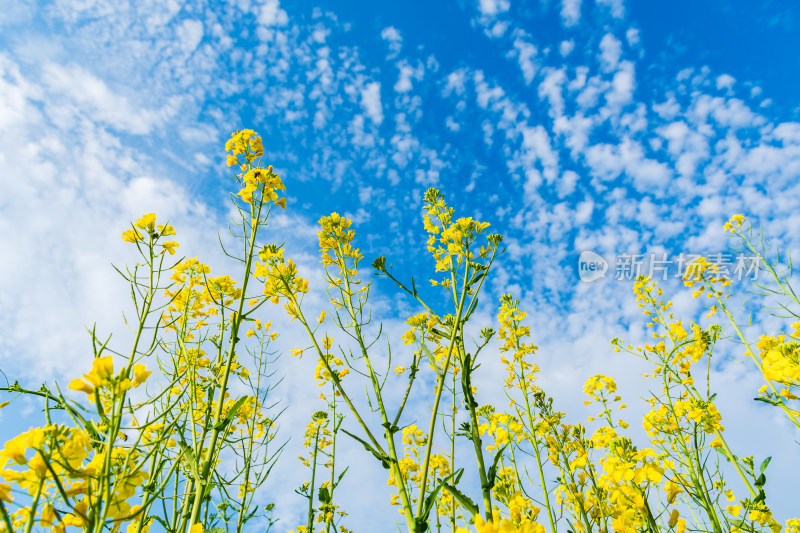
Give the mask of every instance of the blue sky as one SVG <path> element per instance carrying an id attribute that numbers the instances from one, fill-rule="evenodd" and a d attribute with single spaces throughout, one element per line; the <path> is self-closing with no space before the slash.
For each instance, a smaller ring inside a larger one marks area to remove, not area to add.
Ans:
<path id="1" fill-rule="evenodd" d="M 427 187 L 439 187 L 459 214 L 487 220 L 508 244 L 480 314 L 490 324 L 498 296 L 511 291 L 531 313 L 545 386 L 579 417 L 581 399 L 572 394 L 593 372 L 615 373 L 631 400 L 647 391 L 633 363 L 610 350 L 610 338 L 644 339 L 643 322 L 633 302 L 631 283 L 613 279 L 615 258 L 624 253 L 717 253 L 729 249 L 721 225 L 734 213 L 744 213 L 789 251 L 800 250 L 800 123 L 798 119 L 800 9 L 792 2 L 626 2 L 622 0 L 460 0 L 456 2 L 282 2 L 271 0 L 218 2 L 146 1 L 15 2 L 5 2 L 0 18 L 0 238 L 6 252 L 0 259 L 0 368 L 32 382 L 44 376 L 63 380 L 89 357 L 83 327 L 94 322 L 124 340 L 119 311 L 127 293 L 108 264 L 134 260 L 118 236 L 130 220 L 152 210 L 174 222 L 185 255 L 200 255 L 220 271 L 229 266 L 213 245 L 227 218 L 229 182 L 222 148 L 231 131 L 247 127 L 261 132 L 268 157 L 287 183 L 290 209 L 276 221 L 302 269 L 317 272 L 314 222 L 333 209 L 354 218 L 365 257 L 387 256 L 401 274 L 430 272 L 420 217 L 421 198 Z M 770 481 L 782 520 L 791 508 L 786 473 L 800 464 L 791 431 L 750 400 L 760 382 L 735 349 L 715 371 L 723 416 L 744 450 L 764 446 L 764 454 L 787 457 Z M 285 437 L 298 436 L 298 421 L 320 407 L 306 391 L 304 364 L 287 359 L 285 399 L 296 411 L 283 426 Z M 397 335 L 413 306 L 396 298 L 390 285 L 377 283 L 376 306 Z M 594 250 L 612 262 L 606 279 L 587 285 L 577 278 L 577 258 L 583 250 Z M 388 515 L 381 492 L 350 510 L 356 525 Z M 672 276 L 666 283 L 687 321 L 701 311 Z M 288 528 L 301 511 L 299 497 L 270 494 L 286 508 L 282 523 Z M 752 335 L 783 326 L 779 320 L 758 314 Z M 487 363 L 487 396 L 503 398 L 494 381 L 501 371 Z M 300 332 L 286 322 L 282 340 L 287 349 L 300 342 Z M 296 484 L 291 469 L 277 473 L 277 483 Z M 379 480 L 383 471 L 366 469 L 358 475 Z M 769 444 L 756 441 L 756 434 L 770 434 Z"/>

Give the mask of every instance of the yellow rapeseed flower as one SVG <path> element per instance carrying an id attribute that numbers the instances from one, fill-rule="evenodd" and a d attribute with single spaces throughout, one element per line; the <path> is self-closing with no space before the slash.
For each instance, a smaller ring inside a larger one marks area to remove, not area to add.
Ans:
<path id="1" fill-rule="evenodd" d="M 496 523 L 493 521 L 486 522 L 481 515 L 475 515 L 475 528 L 478 533 L 545 533 L 545 528 L 541 524 L 535 523 L 530 523 L 522 524 L 517 527 L 509 520 L 504 519 Z"/>
<path id="2" fill-rule="evenodd" d="M 725 223 L 723 230 L 727 232 L 735 233 L 736 229 L 742 226 L 745 220 L 745 216 L 738 214 L 731 217 L 729 221 Z"/>
<path id="3" fill-rule="evenodd" d="M 150 213 L 144 215 L 138 220 L 134 223 L 134 226 L 141 229 L 146 229 L 152 233 L 155 229 L 156 214 Z"/>
<path id="4" fill-rule="evenodd" d="M 11 486 L 4 483 L 0 483 L 0 501 L 3 501 L 7 503 L 13 503 L 13 497 L 10 492 Z"/>
<path id="5" fill-rule="evenodd" d="M 143 236 L 138 230 L 132 229 L 123 232 L 121 237 L 124 241 L 134 243 L 141 241 L 145 238 Z"/>
<path id="6" fill-rule="evenodd" d="M 134 376 L 133 387 L 137 387 L 146 381 L 146 380 L 152 373 L 152 371 L 148 371 L 144 364 L 135 364 L 133 368 Z"/>

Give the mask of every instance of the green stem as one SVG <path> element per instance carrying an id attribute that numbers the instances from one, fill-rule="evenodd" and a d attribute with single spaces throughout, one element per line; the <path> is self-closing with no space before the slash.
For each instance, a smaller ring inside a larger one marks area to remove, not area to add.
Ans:
<path id="1" fill-rule="evenodd" d="M 469 262 L 465 261 L 466 265 L 466 269 L 464 278 L 465 282 L 459 301 L 451 331 L 445 362 L 439 375 L 433 407 L 429 425 L 425 456 L 422 475 L 421 488 L 421 493 L 418 500 L 417 515 L 421 514 L 424 501 L 424 489 L 427 483 L 429 465 L 433 443 L 433 439 L 436 423 L 439 405 L 444 387 L 444 381 L 449 370 L 451 360 L 454 348 L 459 325 L 461 321 L 468 289 L 466 283 L 469 273 Z M 462 368 L 462 372 L 467 371 Z"/>
<path id="2" fill-rule="evenodd" d="M 35 522 L 36 513 L 36 509 L 41 496 L 42 490 L 44 483 L 44 476 L 39 480 L 36 492 L 34 496 L 31 504 L 28 523 L 26 524 L 25 533 L 30 533 Z"/>
<path id="3" fill-rule="evenodd" d="M 12 533 L 13 529 L 12 524 L 10 520 L 10 517 L 4 503 L 1 499 L 0 502 L 0 515 L 2 515 L 3 521 L 6 529 L 6 533 Z"/>
<path id="4" fill-rule="evenodd" d="M 320 427 L 318 422 L 315 434 L 314 451 L 312 461 L 312 475 L 309 493 L 308 496 L 308 514 L 307 527 L 308 533 L 313 533 L 314 523 L 314 500 L 315 482 L 319 439 Z"/>
<path id="5" fill-rule="evenodd" d="M 728 309 L 721 300 L 720 296 L 715 293 L 715 297 L 720 306 L 735 329 L 740 339 L 747 349 L 747 353 L 752 359 L 763 376 L 762 364 L 758 359 L 746 338 L 731 314 Z M 797 428 L 800 429 L 800 421 L 791 411 L 785 403 L 783 398 L 778 393 L 772 381 L 765 379 L 773 394 L 779 401 L 779 405 L 786 415 Z"/>
<path id="6" fill-rule="evenodd" d="M 238 333 L 242 318 L 242 313 L 247 295 L 247 287 L 250 279 L 257 231 L 257 227 L 253 227 L 250 236 L 250 241 L 246 248 L 244 277 L 236 314 L 233 319 L 231 327 L 230 340 L 226 363 L 219 389 L 219 395 L 213 421 L 213 425 L 207 450 L 202 465 L 202 469 L 196 484 L 193 501 L 193 505 L 189 525 L 197 523 L 200 513 L 202 500 L 206 485 L 209 481 L 209 476 L 217 449 L 219 436 L 223 429 L 220 424 L 233 361 L 235 356 L 235 349 L 238 342 Z M 260 219 L 261 210 L 264 203 L 263 196 L 259 196 L 259 202 L 254 218 Z M 246 224 L 243 222 L 243 226 L 246 235 Z"/>
<path id="7" fill-rule="evenodd" d="M 520 380 L 521 390 L 525 399 L 526 411 L 530 431 L 531 441 L 533 442 L 539 478 L 547 511 L 551 532 L 556 533 L 554 512 L 549 497 L 549 493 L 543 471 L 543 467 L 540 449 L 540 442 L 535 430 L 535 426 L 531 410 L 530 401 L 525 385 L 525 375 L 524 368 L 520 360 Z"/>

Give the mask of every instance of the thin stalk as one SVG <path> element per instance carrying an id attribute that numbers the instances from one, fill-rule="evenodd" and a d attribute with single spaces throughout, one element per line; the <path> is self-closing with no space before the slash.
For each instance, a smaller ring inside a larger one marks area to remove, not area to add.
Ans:
<path id="1" fill-rule="evenodd" d="M 455 371 L 451 373 L 452 377 L 452 403 L 451 424 L 450 447 L 450 457 L 451 471 L 455 471 L 455 443 L 456 421 L 457 404 L 456 401 L 456 378 Z M 452 502 L 450 518 L 452 533 L 456 533 L 456 512 L 457 500 L 451 495 Z"/>
<path id="2" fill-rule="evenodd" d="M 13 530 L 12 524 L 10 520 L 10 517 L 3 501 L 0 499 L 0 515 L 2 515 L 3 521 L 5 525 L 6 531 L 7 533 L 11 533 Z"/>
<path id="3" fill-rule="evenodd" d="M 556 533 L 554 512 L 549 497 L 549 493 L 543 471 L 543 467 L 539 445 L 539 440 L 535 430 L 535 426 L 531 411 L 530 400 L 526 390 L 524 389 L 525 377 L 524 368 L 520 361 L 520 381 L 523 386 L 522 390 L 525 401 L 527 417 L 535 453 L 539 478 L 547 511 L 551 532 Z"/>
<path id="4" fill-rule="evenodd" d="M 238 342 L 238 333 L 247 292 L 247 287 L 250 279 L 257 231 L 257 227 L 253 226 L 245 257 L 245 269 L 241 292 L 236 313 L 231 326 L 230 341 L 225 369 L 222 378 L 219 397 L 214 415 L 214 421 L 209 444 L 202 464 L 202 468 L 194 494 L 194 501 L 189 525 L 195 524 L 199 518 L 201 503 L 212 465 L 220 433 L 223 429 L 220 425 L 229 378 L 235 353 L 235 348 Z M 263 196 L 259 196 L 259 203 L 254 218 L 260 219 L 261 210 L 264 203 Z M 246 225 L 243 223 L 243 228 L 246 236 Z"/>
<path id="5" fill-rule="evenodd" d="M 345 287 L 341 294 L 346 302 L 348 311 L 353 321 L 353 326 L 357 340 L 367 368 L 382 420 L 385 429 L 384 433 L 389 451 L 391 466 L 395 472 L 402 503 L 406 501 L 408 506 L 404 503 L 404 514 L 410 532 L 415 530 L 415 522 L 411 513 L 411 506 L 407 494 L 407 490 L 399 465 L 397 452 L 394 439 L 394 432 L 389 425 L 389 420 L 382 397 L 380 384 L 371 363 L 352 301 L 353 292 L 350 283 L 350 272 L 345 262 L 343 253 L 341 257 L 344 275 Z M 420 503 L 424 495 L 420 494 Z"/>
<path id="6" fill-rule="evenodd" d="M 719 296 L 715 292 L 715 297 L 720 306 L 735 329 L 741 341 L 747 347 L 747 352 L 763 375 L 762 365 L 755 355 L 755 351 L 751 347 L 732 315 Z M 781 408 L 795 426 L 800 430 L 800 422 L 797 418 L 786 405 L 783 399 L 778 393 L 772 381 L 765 379 L 773 394 L 779 399 Z"/>
<path id="7" fill-rule="evenodd" d="M 726 441 L 721 432 L 717 427 L 713 427 L 713 432 L 715 436 L 722 444 L 737 472 L 754 498 L 757 494 L 747 478 L 740 468 L 738 461 L 732 453 Z M 673 351 L 678 348 L 678 343 L 675 339 L 670 329 L 666 327 L 666 322 L 660 308 L 651 295 L 650 303 L 657 314 L 660 322 L 665 328 L 673 348 Z M 754 359 L 755 356 L 746 340 L 724 305 L 717 296 L 717 299 L 733 324 L 740 336 L 740 337 L 747 347 L 749 353 Z M 695 393 L 699 399 L 699 393 L 692 387 L 690 391 Z M 665 387 L 667 386 L 666 379 L 666 372 L 664 372 Z M 668 360 L 663 364 L 668 368 Z M 702 480 L 702 473 L 700 473 L 701 477 Z"/>
<path id="8" fill-rule="evenodd" d="M 308 533 L 313 533 L 314 523 L 314 496 L 315 484 L 317 461 L 320 427 L 318 422 L 315 434 L 314 451 L 313 456 L 312 471 L 312 475 L 309 494 L 308 495 L 308 516 L 307 527 Z"/>
<path id="9" fill-rule="evenodd" d="M 41 496 L 42 490 L 44 483 L 45 478 L 43 477 L 39 480 L 36 492 L 34 496 L 31 504 L 28 522 L 25 529 L 25 533 L 30 533 L 35 522 L 36 509 Z"/>
<path id="10" fill-rule="evenodd" d="M 424 464 L 423 465 L 422 479 L 420 487 L 423 492 L 427 482 L 429 466 L 433 443 L 433 439 L 439 405 L 444 387 L 444 381 L 449 369 L 459 325 L 461 321 L 468 289 L 466 283 L 469 273 L 469 262 L 465 260 L 465 276 L 464 274 L 465 285 L 462 290 L 455 317 L 452 327 L 445 362 L 442 368 L 442 372 L 438 379 L 437 387 L 429 425 Z M 421 514 L 424 501 L 424 494 L 420 494 L 417 510 L 417 516 Z M 467 371 L 462 368 L 462 372 Z"/>

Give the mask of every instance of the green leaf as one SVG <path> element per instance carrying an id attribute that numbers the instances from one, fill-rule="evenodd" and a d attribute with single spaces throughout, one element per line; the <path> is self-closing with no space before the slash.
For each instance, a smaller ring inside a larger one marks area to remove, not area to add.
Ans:
<path id="1" fill-rule="evenodd" d="M 459 503 L 463 507 L 467 510 L 470 516 L 473 516 L 479 513 L 478 505 L 454 486 L 446 483 L 442 485 Z"/>
<path id="2" fill-rule="evenodd" d="M 770 399 L 759 397 L 757 397 L 753 400 L 763 402 L 774 406 L 778 406 L 781 404 L 778 402 Z"/>
<path id="3" fill-rule="evenodd" d="M 731 462 L 731 458 L 727 451 L 721 448 L 715 447 L 714 448 L 717 452 L 725 457 L 726 461 Z"/>
<path id="4" fill-rule="evenodd" d="M 204 501 L 210 498 L 211 492 L 216 486 L 216 484 L 214 483 L 207 483 L 204 488 L 202 497 L 202 501 Z"/>
<path id="5" fill-rule="evenodd" d="M 506 443 L 503 447 L 499 449 L 495 455 L 493 463 L 488 472 L 488 489 L 491 490 L 494 486 L 496 478 L 497 471 L 497 467 L 502 455 L 509 443 Z"/>
<path id="6" fill-rule="evenodd" d="M 459 477 L 463 469 L 459 469 L 458 471 L 454 472 L 442 479 L 432 491 L 425 498 L 422 514 L 415 519 L 416 526 L 415 528 L 415 532 L 422 532 L 426 531 L 428 527 L 427 522 L 431 511 L 441 490 L 448 480 L 452 479 L 457 473 Z M 424 526 L 421 530 L 422 524 Z"/>
<path id="7" fill-rule="evenodd" d="M 349 466 L 348 466 L 340 473 L 337 480 L 333 485 L 333 489 L 335 489 L 341 481 L 344 476 L 349 468 Z"/>
<path id="8" fill-rule="evenodd" d="M 192 472 L 194 476 L 195 480 L 199 480 L 200 476 L 197 467 L 197 462 L 196 457 L 192 448 L 181 438 L 181 439 L 178 443 L 182 451 L 187 458 L 187 461 Z"/>
<path id="9" fill-rule="evenodd" d="M 331 496 L 329 491 L 327 487 L 320 487 L 318 494 L 318 498 L 321 504 L 329 504 L 331 501 Z"/>
<path id="10" fill-rule="evenodd" d="M 219 421 L 213 428 L 222 432 L 232 421 L 238 411 L 248 398 L 247 396 L 243 396 L 238 399 L 227 414 L 224 419 Z"/>
<path id="11" fill-rule="evenodd" d="M 773 457 L 769 456 L 761 463 L 760 468 L 760 472 L 763 474 L 768 466 L 772 458 Z"/>
<path id="12" fill-rule="evenodd" d="M 386 469 L 390 468 L 391 459 L 387 456 L 383 455 L 375 450 L 371 445 L 362 439 L 343 429 L 341 429 L 342 432 L 361 443 L 364 448 L 380 461 L 382 466 Z"/>
<path id="13" fill-rule="evenodd" d="M 165 531 L 170 531 L 170 528 L 163 518 L 159 517 L 156 513 L 150 516 L 161 524 L 164 528 Z"/>
<path id="14" fill-rule="evenodd" d="M 398 426 L 394 425 L 387 421 L 380 425 L 386 429 L 392 434 L 396 433 L 398 432 L 400 428 Z"/>
<path id="15" fill-rule="evenodd" d="M 438 376 L 441 374 L 441 370 L 437 364 L 433 355 L 424 343 L 421 343 L 421 347 L 423 351 L 427 357 L 431 365 L 435 370 Z"/>

